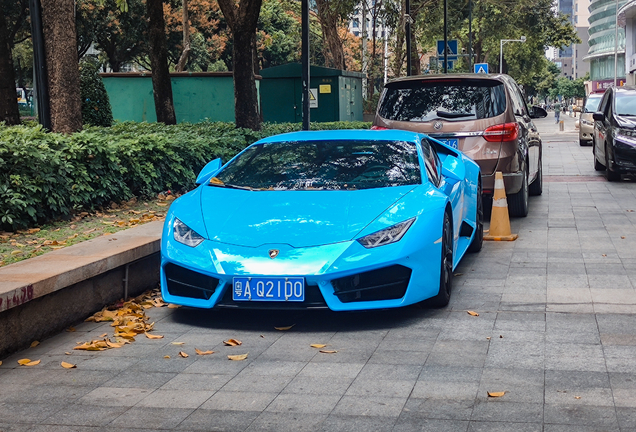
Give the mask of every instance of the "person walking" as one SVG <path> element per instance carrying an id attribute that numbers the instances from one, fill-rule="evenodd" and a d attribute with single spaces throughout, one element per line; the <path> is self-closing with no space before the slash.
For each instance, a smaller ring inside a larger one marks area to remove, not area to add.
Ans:
<path id="1" fill-rule="evenodd" d="M 559 102 L 556 102 L 554 105 L 555 119 L 555 123 L 559 123 L 560 119 L 561 106 Z"/>

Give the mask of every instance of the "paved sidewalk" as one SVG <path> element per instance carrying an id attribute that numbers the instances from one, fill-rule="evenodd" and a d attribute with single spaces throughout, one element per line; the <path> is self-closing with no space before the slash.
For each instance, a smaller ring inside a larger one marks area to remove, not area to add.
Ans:
<path id="1" fill-rule="evenodd" d="M 162 340 L 139 339 L 130 346 L 101 352 L 70 352 L 77 341 L 84 341 L 112 331 L 108 323 L 80 323 L 73 334 L 65 332 L 6 359 L 0 369 L 0 431 L 226 430 L 231 431 L 490 431 L 553 432 L 636 431 L 636 184 L 632 181 L 609 183 L 593 170 L 591 148 L 579 146 L 573 118 L 563 117 L 566 128 L 561 133 L 551 117 L 536 121 L 544 141 L 544 195 L 531 198 L 529 217 L 512 220 L 513 231 L 520 234 L 517 242 L 486 242 L 481 253 L 465 257 L 458 269 L 451 304 L 446 309 L 430 310 L 415 307 L 394 311 L 348 314 L 322 312 L 269 313 L 152 309 L 148 311 Z M 15 361 L 24 357 L 43 360 L 39 366 L 19 367 Z M 324 343 L 337 354 L 323 354 L 308 346 L 313 343 Z M 224 347 L 222 341 L 232 337 L 243 341 L 240 347 Z M 250 354 L 246 361 L 228 361 L 226 354 Z M 62 370 L 60 361 L 76 362 L 78 369 Z M 196 356 L 194 348 L 215 350 L 213 355 Z M 289 331 L 276 331 L 274 327 L 294 324 Z M 488 398 L 488 392 L 506 392 L 502 397 Z M 187 358 L 177 357 L 180 350 L 191 355 Z M 468 315 L 467 310 L 479 312 L 479 316 Z"/>

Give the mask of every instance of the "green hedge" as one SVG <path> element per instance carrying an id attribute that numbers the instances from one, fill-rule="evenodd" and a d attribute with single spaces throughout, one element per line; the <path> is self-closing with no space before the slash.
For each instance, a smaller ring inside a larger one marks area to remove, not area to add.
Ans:
<path id="1" fill-rule="evenodd" d="M 64 135 L 44 132 L 39 126 L 26 125 L 10 127 L 0 126 L 0 228 L 7 230 L 21 228 L 67 216 L 79 210 L 88 210 L 137 196 L 152 196 L 164 190 L 188 190 L 192 188 L 197 174 L 208 161 L 220 157 L 225 161 L 256 140 L 279 133 L 300 130 L 301 124 L 265 124 L 261 131 L 238 129 L 231 123 L 209 122 L 168 126 L 158 123 L 140 123 L 126 122 L 110 127 L 90 127 L 76 134 Z M 369 128 L 371 123 L 357 122 L 312 123 L 312 129 L 356 129 Z"/>

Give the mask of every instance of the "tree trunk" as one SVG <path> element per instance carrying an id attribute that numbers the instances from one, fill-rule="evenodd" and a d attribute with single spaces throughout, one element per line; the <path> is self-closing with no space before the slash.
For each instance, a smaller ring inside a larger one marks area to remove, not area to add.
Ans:
<path id="1" fill-rule="evenodd" d="M 260 130 L 260 121 L 254 71 L 253 43 L 255 39 L 256 28 L 262 0 L 241 0 L 238 4 L 233 0 L 218 0 L 219 5 L 233 36 L 233 65 L 235 108 L 235 118 L 236 126 L 240 128 L 248 128 L 254 130 Z"/>
<path id="2" fill-rule="evenodd" d="M 75 20 L 74 0 L 41 0 L 43 29 L 45 41 L 45 51 L 50 99 L 51 127 L 53 132 L 70 133 L 82 130 L 82 125 L 78 59 Z"/>
<path id="3" fill-rule="evenodd" d="M 325 59 L 327 67 L 332 67 L 338 69 L 345 70 L 346 68 L 343 44 L 338 34 L 338 30 L 339 18 L 338 14 L 332 11 L 329 6 L 329 0 L 316 0 L 317 11 L 324 39 L 326 43 Z"/>
<path id="4" fill-rule="evenodd" d="M 175 69 L 178 72 L 184 71 L 186 63 L 188 59 L 189 54 L 191 50 L 190 41 L 189 28 L 188 9 L 187 0 L 182 0 L 182 11 L 183 33 L 183 50 L 177 65 Z"/>
<path id="5" fill-rule="evenodd" d="M 157 121 L 170 125 L 176 124 L 176 118 L 173 101 L 171 81 L 168 67 L 166 41 L 165 38 L 165 24 L 163 12 L 163 0 L 146 0 L 148 20 L 150 48 L 150 55 L 152 74 L 153 91 Z"/>
<path id="6" fill-rule="evenodd" d="M 4 121 L 9 125 L 15 125 L 20 123 L 20 120 L 16 92 L 14 70 L 6 19 L 3 15 L 0 19 L 0 121 Z"/>
<path id="7" fill-rule="evenodd" d="M 396 34 L 395 41 L 395 45 L 393 50 L 394 56 L 391 68 L 393 76 L 397 77 L 401 76 L 403 66 L 405 59 L 405 25 L 406 25 L 404 16 L 406 12 L 405 2 L 401 1 L 400 3 L 401 9 L 398 24 L 395 30 Z"/>
<path id="8" fill-rule="evenodd" d="M 413 75 L 421 75 L 421 67 L 419 55 L 417 47 L 417 39 L 414 31 L 411 34 L 411 53 L 410 53 L 412 61 L 411 66 L 412 64 L 411 73 Z"/>

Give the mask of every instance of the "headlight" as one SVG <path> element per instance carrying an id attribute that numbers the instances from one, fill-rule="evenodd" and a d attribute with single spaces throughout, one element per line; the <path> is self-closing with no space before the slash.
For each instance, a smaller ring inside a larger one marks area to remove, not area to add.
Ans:
<path id="1" fill-rule="evenodd" d="M 634 135 L 634 131 L 630 130 L 626 130 L 621 129 L 617 130 L 616 129 L 615 138 L 615 139 L 631 146 L 636 146 L 636 138 Z"/>
<path id="2" fill-rule="evenodd" d="M 363 237 L 357 240 L 360 244 L 366 248 L 372 248 L 389 244 L 399 241 L 404 235 L 416 219 L 412 218 L 403 222 L 401 222 L 388 228 L 381 230 Z"/>
<path id="3" fill-rule="evenodd" d="M 581 119 L 580 122 L 585 125 L 592 126 L 594 125 L 594 122 L 589 120 L 583 119 Z"/>
<path id="4" fill-rule="evenodd" d="M 191 247 L 195 247 L 199 245 L 205 239 L 178 219 L 176 217 L 173 224 L 173 236 L 176 241 L 183 244 Z"/>

